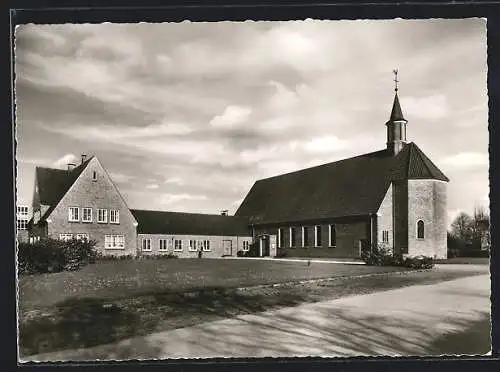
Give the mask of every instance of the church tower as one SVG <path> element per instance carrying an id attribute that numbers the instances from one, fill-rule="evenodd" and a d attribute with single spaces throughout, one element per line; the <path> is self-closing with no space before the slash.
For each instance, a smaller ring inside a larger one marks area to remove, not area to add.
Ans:
<path id="1" fill-rule="evenodd" d="M 403 116 L 399 101 L 398 94 L 398 81 L 397 76 L 398 70 L 396 69 L 394 70 L 395 80 L 395 93 L 393 105 L 389 121 L 388 120 L 386 124 L 387 128 L 387 149 L 395 155 L 399 153 L 406 143 L 406 128 L 407 120 Z"/>

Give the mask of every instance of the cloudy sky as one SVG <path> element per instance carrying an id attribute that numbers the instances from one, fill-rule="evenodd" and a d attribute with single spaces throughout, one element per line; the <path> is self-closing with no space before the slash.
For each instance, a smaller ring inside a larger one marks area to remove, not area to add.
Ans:
<path id="1" fill-rule="evenodd" d="M 255 180 L 384 148 L 386 140 L 386 124 L 394 96 L 392 70 L 399 67 L 400 101 L 408 123 L 407 138 L 415 143 L 450 177 L 448 203 L 450 219 L 460 210 L 471 212 L 475 204 L 488 205 L 488 166 L 486 21 L 479 19 L 433 20 L 252 22 L 64 25 L 23 25 L 16 28 L 16 66 L 18 202 L 31 204 L 35 165 L 66 168 L 66 163 L 82 153 L 96 155 L 107 169 L 131 208 L 218 213 L 223 208 L 233 214 Z"/>

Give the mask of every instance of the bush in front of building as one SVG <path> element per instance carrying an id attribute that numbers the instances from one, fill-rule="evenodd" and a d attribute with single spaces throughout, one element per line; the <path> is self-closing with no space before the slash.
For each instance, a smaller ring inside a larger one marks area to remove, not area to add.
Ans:
<path id="1" fill-rule="evenodd" d="M 395 255 L 390 248 L 383 246 L 373 246 L 371 250 L 362 252 L 361 257 L 367 265 L 376 266 L 397 266 L 406 267 L 414 269 L 429 269 L 434 267 L 434 258 L 426 256 L 407 257 L 405 258 L 401 255 Z"/>
<path id="2" fill-rule="evenodd" d="M 22 242 L 18 243 L 18 271 L 20 275 L 24 275 L 77 270 L 86 265 L 94 262 L 97 258 L 97 253 L 95 250 L 96 241 L 83 241 L 74 239 L 69 241 L 65 241 L 49 238 L 45 238 L 32 243 Z"/>
<path id="3" fill-rule="evenodd" d="M 282 258 L 287 256 L 287 253 L 285 249 L 281 248 L 277 248 L 276 254 L 275 258 Z"/>

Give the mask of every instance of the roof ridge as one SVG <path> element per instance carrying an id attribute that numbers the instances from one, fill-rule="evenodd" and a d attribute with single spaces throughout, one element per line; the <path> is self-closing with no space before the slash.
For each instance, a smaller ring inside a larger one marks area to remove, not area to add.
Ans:
<path id="1" fill-rule="evenodd" d="M 189 212 L 173 211 L 154 210 L 150 209 L 141 209 L 131 208 L 130 211 L 145 212 L 162 213 L 181 214 L 196 215 L 211 216 L 232 217 L 240 217 L 242 216 L 226 215 L 224 216 L 220 214 L 210 213 Z"/>
<path id="2" fill-rule="evenodd" d="M 255 181 L 255 183 L 263 180 L 267 180 L 272 179 L 274 178 L 301 172 L 334 164 L 358 158 L 363 157 L 374 155 L 378 153 L 383 153 L 387 151 L 386 149 L 380 149 L 382 150 L 378 150 L 367 153 L 362 154 L 329 162 L 296 170 L 272 176 L 259 179 Z"/>

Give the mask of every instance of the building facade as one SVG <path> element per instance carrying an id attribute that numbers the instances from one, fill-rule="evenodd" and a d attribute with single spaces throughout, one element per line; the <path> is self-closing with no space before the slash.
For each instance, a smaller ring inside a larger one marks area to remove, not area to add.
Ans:
<path id="1" fill-rule="evenodd" d="M 98 250 L 104 254 L 142 256 L 164 254 L 174 254 L 180 257 L 211 257 L 236 256 L 238 251 L 248 251 L 251 244 L 256 244 L 258 256 L 276 256 L 280 250 L 285 250 L 287 256 L 310 257 L 360 258 L 363 251 L 381 247 L 405 256 L 423 255 L 439 258 L 447 257 L 446 210 L 447 178 L 416 144 L 405 139 L 407 122 L 403 115 L 396 89 L 390 119 L 386 122 L 387 138 L 385 149 L 346 159 L 256 181 L 233 216 L 129 209 L 107 172 L 95 156 L 88 158 L 84 154 L 80 165 L 69 165 L 67 170 L 37 167 L 33 199 L 33 217 L 28 227 L 33 239 L 46 236 L 59 239 L 90 239 L 96 241 Z"/>
<path id="2" fill-rule="evenodd" d="M 16 233 L 18 241 L 28 241 L 28 226 L 30 218 L 29 211 L 29 207 L 26 205 L 16 205 Z"/>

